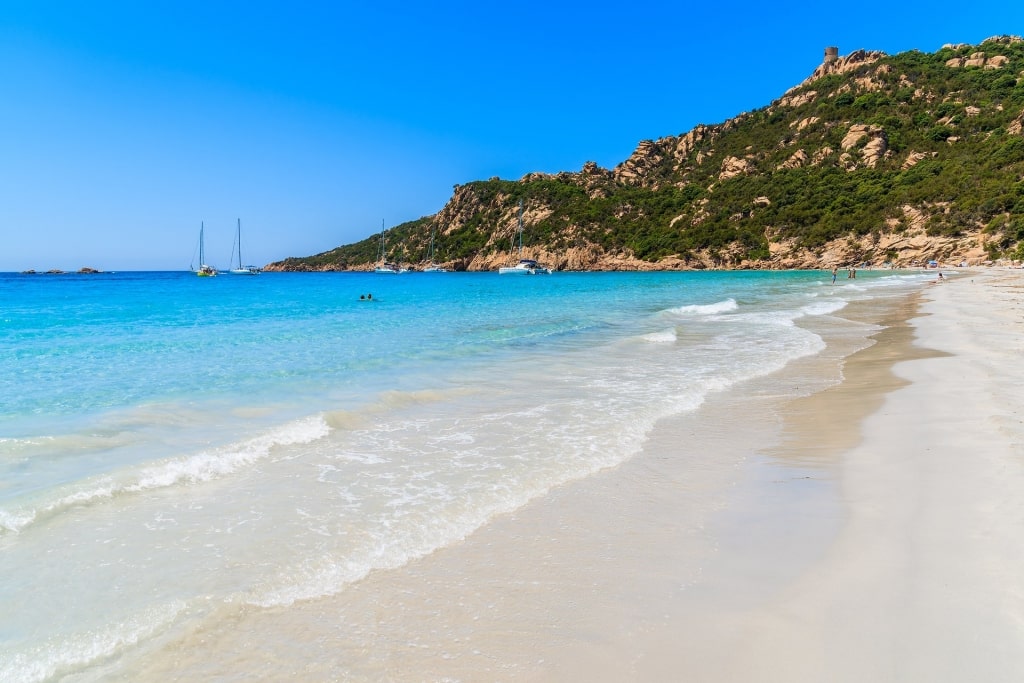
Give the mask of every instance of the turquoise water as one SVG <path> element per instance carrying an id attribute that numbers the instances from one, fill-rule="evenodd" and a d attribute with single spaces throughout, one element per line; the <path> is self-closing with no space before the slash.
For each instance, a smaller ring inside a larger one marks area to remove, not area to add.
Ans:
<path id="1" fill-rule="evenodd" d="M 375 569 L 396 567 L 454 541 L 555 486 L 620 463 L 640 450 L 655 421 L 698 408 L 704 398 L 822 351 L 827 343 L 799 321 L 838 315 L 850 301 L 903 295 L 920 287 L 930 275 L 901 272 L 862 272 L 833 286 L 826 272 L 565 273 L 512 279 L 491 273 L 311 274 L 266 273 L 257 277 L 198 278 L 190 273 L 121 273 L 94 275 L 0 275 L 0 615 L 0 681 L 43 681 L 82 673 L 116 659 L 137 656 L 148 644 L 240 609 L 279 608 L 338 592 Z"/>

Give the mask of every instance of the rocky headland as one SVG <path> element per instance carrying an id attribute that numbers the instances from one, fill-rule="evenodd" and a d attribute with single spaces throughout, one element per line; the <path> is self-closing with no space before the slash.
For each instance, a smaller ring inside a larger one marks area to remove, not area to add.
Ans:
<path id="1" fill-rule="evenodd" d="M 611 170 L 588 161 L 579 172 L 531 173 L 516 181 L 493 179 L 456 185 L 450 200 L 435 214 L 389 229 L 389 260 L 424 265 L 431 234 L 436 236 L 435 260 L 454 270 L 492 270 L 509 262 L 523 202 L 524 255 L 560 270 L 666 270 L 720 268 L 827 268 L 859 264 L 905 266 L 929 262 L 973 264 L 1024 257 L 1024 40 L 1015 36 L 999 36 L 977 45 L 947 45 L 935 53 L 908 52 L 893 56 L 861 49 L 840 57 L 836 48 L 827 48 L 824 60 L 807 79 L 763 108 L 714 125 L 699 125 L 682 134 L 640 141 L 631 155 Z M 376 263 L 379 235 L 311 257 L 291 258 L 267 265 L 266 270 L 371 270 Z"/>

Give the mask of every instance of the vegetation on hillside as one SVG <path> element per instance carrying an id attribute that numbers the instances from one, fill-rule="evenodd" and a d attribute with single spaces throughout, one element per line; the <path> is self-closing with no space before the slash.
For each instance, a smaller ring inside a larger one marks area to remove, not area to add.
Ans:
<path id="1" fill-rule="evenodd" d="M 724 265 L 768 259 L 770 240 L 814 253 L 836 239 L 874 237 L 908 229 L 907 206 L 925 216 L 928 236 L 953 237 L 982 232 L 991 256 L 1024 256 L 1024 41 L 1000 37 L 976 46 L 948 47 L 932 54 L 913 51 L 866 61 L 847 71 L 810 79 L 770 105 L 713 127 L 681 146 L 682 136 L 642 142 L 643 158 L 625 162 L 614 172 L 586 166 L 581 173 L 531 174 L 519 181 L 494 179 L 461 185 L 446 208 L 437 214 L 397 226 L 388 232 L 389 258 L 413 263 L 425 260 L 432 230 L 438 236 L 435 260 L 460 263 L 508 249 L 509 227 L 520 199 L 529 210 L 528 240 L 554 254 L 575 247 L 592 247 L 609 254 L 627 253 L 641 260 L 714 258 Z M 285 262 L 312 268 L 347 268 L 375 261 L 380 235 L 320 255 Z M 984 65 L 951 64 L 949 60 L 965 60 L 984 52 Z M 851 143 L 851 128 L 859 125 L 870 131 Z M 741 165 L 739 173 L 723 174 L 731 159 Z M 630 175 L 619 171 L 633 161 L 640 170 Z"/>

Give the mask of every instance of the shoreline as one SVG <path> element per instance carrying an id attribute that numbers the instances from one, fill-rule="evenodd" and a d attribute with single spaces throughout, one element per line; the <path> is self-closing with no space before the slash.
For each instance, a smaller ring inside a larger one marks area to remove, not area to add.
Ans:
<path id="1" fill-rule="evenodd" d="M 1024 489 L 1024 429 L 1020 416 L 1019 336 L 1024 330 L 1020 302 L 1005 292 L 1024 293 L 1024 277 L 996 271 L 973 274 L 923 290 L 918 312 L 908 319 L 911 336 L 900 342 L 898 326 L 879 336 L 879 345 L 852 358 L 849 375 L 843 385 L 791 404 L 800 422 L 824 415 L 803 404 L 818 398 L 843 405 L 842 393 L 878 403 L 854 428 L 839 436 L 838 487 L 844 519 L 826 552 L 781 591 L 759 604 L 750 601 L 733 613 L 715 615 L 721 636 L 707 637 L 702 630 L 689 634 L 704 651 L 705 666 L 664 669 L 662 674 L 718 681 L 962 681 L 966 680 L 1015 681 L 1024 677 L 1024 582 L 1018 570 L 1024 560 L 1024 506 L 1018 501 Z M 857 387 L 882 368 L 890 388 L 872 397 Z"/>
<path id="2" fill-rule="evenodd" d="M 1024 332 L 1020 301 L 1024 280 L 1018 272 L 992 271 L 973 274 L 925 290 L 920 314 L 912 319 L 916 348 L 933 350 L 922 357 L 900 358 L 893 371 L 905 385 L 886 395 L 882 407 L 864 420 L 862 441 L 842 456 L 843 499 L 851 517 L 827 555 L 767 609 L 748 620 L 748 658 L 734 670 L 736 679 L 771 666 L 769 680 L 847 680 L 1012 681 L 1024 678 L 1024 583 L 1019 570 L 1024 560 L 1024 507 L 1019 501 L 1024 488 L 1024 430 L 1021 419 L 1020 335 Z"/>
<path id="3" fill-rule="evenodd" d="M 910 577 L 897 571 L 864 578 L 850 572 L 871 570 L 863 555 L 883 565 L 916 523 L 913 515 L 878 516 L 875 474 L 879 453 L 906 450 L 906 405 L 919 408 L 938 380 L 913 368 L 960 358 L 964 348 L 940 349 L 949 299 L 934 303 L 930 286 L 918 312 L 909 301 L 881 310 L 853 311 L 849 318 L 883 322 L 871 346 L 855 352 L 841 346 L 711 399 L 699 410 L 658 425 L 643 453 L 623 465 L 556 489 L 513 514 L 500 517 L 464 540 L 396 570 L 376 572 L 337 596 L 272 610 L 252 611 L 168 645 L 143 665 L 135 680 L 216 679 L 245 672 L 246 679 L 449 681 L 492 680 L 908 680 L 964 680 L 964 671 L 931 666 L 853 628 L 899 640 L 928 627 L 930 592 L 907 610 L 895 598 Z M 1016 674 L 1023 673 L 1020 592 L 1004 621 L 1000 652 Z M 923 495 L 918 480 L 900 471 L 885 488 L 888 506 Z M 1002 281 L 998 272 L 962 275 L 935 288 L 936 297 L 974 285 L 967 280 Z M 1012 521 L 1000 537 L 1024 560 Z M 873 547 L 878 539 L 889 540 L 884 552 Z M 898 621 L 905 634 L 885 623 Z"/>

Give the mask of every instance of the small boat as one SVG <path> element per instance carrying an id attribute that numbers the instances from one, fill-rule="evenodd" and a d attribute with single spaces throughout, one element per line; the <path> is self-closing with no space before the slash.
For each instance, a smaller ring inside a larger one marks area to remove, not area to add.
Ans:
<path id="1" fill-rule="evenodd" d="M 385 260 L 385 233 L 384 222 L 382 219 L 382 226 L 379 251 L 378 259 L 378 263 L 373 272 L 376 273 L 396 274 L 407 271 L 403 269 L 396 264 Z"/>
<path id="2" fill-rule="evenodd" d="M 216 269 L 210 266 L 205 263 L 204 246 L 204 225 L 201 221 L 201 227 L 199 239 L 199 258 L 200 264 L 198 270 L 194 270 L 197 276 L 202 277 L 213 277 L 217 275 Z"/>
<path id="3" fill-rule="evenodd" d="M 233 263 L 236 245 L 237 246 L 238 262 L 237 268 L 232 268 L 229 272 L 236 275 L 257 275 L 261 273 L 261 269 L 253 265 L 242 265 L 240 227 L 240 219 L 238 219 L 237 229 L 235 241 L 233 245 L 232 257 L 230 262 Z"/>
<path id="4" fill-rule="evenodd" d="M 434 262 L 434 230 L 432 227 L 431 239 L 429 253 L 428 266 L 423 269 L 423 272 L 435 273 L 442 272 L 449 272 L 445 268 L 439 265 Z"/>
<path id="5" fill-rule="evenodd" d="M 519 205 L 518 228 L 517 232 L 519 244 L 518 248 L 520 259 L 515 265 L 503 267 L 500 267 L 498 271 L 500 275 L 522 275 L 551 274 L 551 269 L 541 265 L 535 260 L 522 258 L 523 211 L 523 204 L 521 199 Z"/>
<path id="6" fill-rule="evenodd" d="M 540 274 L 551 274 L 550 268 L 542 266 L 536 261 L 532 259 L 521 259 L 518 263 L 513 266 L 503 267 L 499 268 L 499 274 L 507 275 L 510 274 L 527 274 L 531 275 Z"/>

